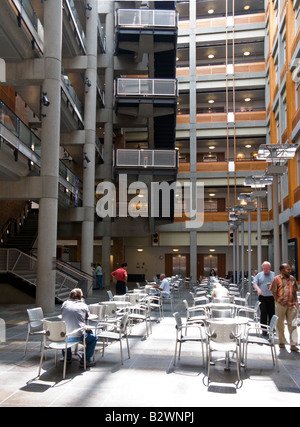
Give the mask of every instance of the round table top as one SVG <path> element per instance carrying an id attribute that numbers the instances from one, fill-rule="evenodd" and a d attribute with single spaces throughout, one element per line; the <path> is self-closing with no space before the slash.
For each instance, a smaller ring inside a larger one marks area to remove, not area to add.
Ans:
<path id="1" fill-rule="evenodd" d="M 249 322 L 249 318 L 236 316 L 237 317 L 229 318 L 209 318 L 205 320 L 209 323 L 232 324 L 246 324 Z"/>

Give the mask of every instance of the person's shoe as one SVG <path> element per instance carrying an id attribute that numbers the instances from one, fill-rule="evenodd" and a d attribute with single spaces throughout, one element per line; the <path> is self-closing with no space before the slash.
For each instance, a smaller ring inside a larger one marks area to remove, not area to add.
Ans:
<path id="1" fill-rule="evenodd" d="M 279 343 L 279 348 L 285 349 L 283 348 L 285 348 L 285 344 L 281 343 Z"/>
<path id="2" fill-rule="evenodd" d="M 96 365 L 96 362 L 95 362 L 91 360 L 86 360 L 86 367 L 92 367 Z M 84 367 L 84 361 L 82 358 L 80 361 L 80 367 Z"/>
<path id="3" fill-rule="evenodd" d="M 299 352 L 299 348 L 297 346 L 293 345 L 292 345 L 290 349 L 291 349 L 291 351 Z"/>

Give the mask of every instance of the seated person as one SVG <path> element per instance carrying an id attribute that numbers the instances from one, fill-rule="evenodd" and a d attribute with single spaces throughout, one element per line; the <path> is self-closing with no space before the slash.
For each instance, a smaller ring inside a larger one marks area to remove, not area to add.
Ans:
<path id="1" fill-rule="evenodd" d="M 219 283 L 215 283 L 213 288 L 212 297 L 215 298 L 220 298 L 229 297 L 229 293 L 228 290 Z"/>
<path id="2" fill-rule="evenodd" d="M 163 272 L 160 276 L 161 283 L 159 285 L 155 284 L 153 284 L 153 286 L 161 291 L 162 293 L 163 298 L 170 298 L 170 284 L 166 277 L 164 273 Z"/>
<path id="3" fill-rule="evenodd" d="M 89 310 L 82 297 L 83 297 L 82 290 L 79 288 L 74 288 L 69 295 L 69 299 L 63 303 L 61 309 L 62 315 L 62 319 L 66 324 L 66 333 L 68 334 L 75 330 L 80 329 L 68 338 L 68 342 L 77 342 L 83 339 L 83 335 L 85 332 L 86 346 L 86 366 L 88 367 L 95 366 L 95 362 L 91 360 L 92 356 L 93 356 L 98 336 L 92 334 L 90 330 L 85 331 L 86 320 L 89 316 Z M 71 363 L 72 357 L 71 348 L 69 348 L 67 352 L 67 361 Z M 83 359 L 79 362 L 82 367 L 84 366 L 84 361 Z"/>

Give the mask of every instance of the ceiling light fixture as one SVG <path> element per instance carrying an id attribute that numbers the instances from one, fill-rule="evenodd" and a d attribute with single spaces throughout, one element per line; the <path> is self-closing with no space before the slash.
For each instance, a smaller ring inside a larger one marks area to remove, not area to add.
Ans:
<path id="1" fill-rule="evenodd" d="M 245 51 L 243 54 L 245 55 L 243 56 L 249 56 L 250 54 L 250 52 L 249 51 Z"/>
<path id="2" fill-rule="evenodd" d="M 215 146 L 209 146 L 209 149 L 213 149 L 211 150 L 215 149 Z"/>
<path id="3" fill-rule="evenodd" d="M 213 59 L 214 58 L 214 54 L 209 54 L 208 57 L 209 59 Z"/>
<path id="4" fill-rule="evenodd" d="M 208 12 L 208 14 L 213 14 L 214 13 L 214 9 L 209 9 Z"/>
<path id="5" fill-rule="evenodd" d="M 253 147 L 249 144 L 245 145 L 246 148 L 250 148 Z"/>
<path id="6" fill-rule="evenodd" d="M 213 99 L 209 99 L 208 102 L 208 103 L 213 104 L 215 101 Z"/>
<path id="7" fill-rule="evenodd" d="M 248 102 L 252 100 L 250 99 L 252 98 L 248 97 L 243 100 L 246 102 Z"/>

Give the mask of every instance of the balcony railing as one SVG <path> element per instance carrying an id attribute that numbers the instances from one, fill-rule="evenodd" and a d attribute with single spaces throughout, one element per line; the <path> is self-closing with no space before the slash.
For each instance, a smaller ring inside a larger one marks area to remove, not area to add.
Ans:
<path id="1" fill-rule="evenodd" d="M 7 130 L 4 136 L 3 132 L 0 133 L 4 140 L 12 147 L 17 150 L 30 160 L 36 163 L 39 168 L 40 166 L 41 150 L 41 140 L 32 131 L 7 105 L 0 101 L 0 122 Z M 78 188 L 82 186 L 78 179 L 62 161 L 59 161 L 59 183 L 75 197 L 75 204 L 78 205 L 78 199 L 82 199 L 82 196 Z"/>
<path id="2" fill-rule="evenodd" d="M 177 95 L 178 88 L 176 79 L 149 79 L 145 78 L 141 79 L 133 78 L 118 78 L 115 83 L 115 96 L 128 96 L 143 97 L 147 96 L 152 97 L 176 97 Z"/>
<path id="3" fill-rule="evenodd" d="M 119 9 L 116 14 L 116 27 L 143 28 L 177 28 L 177 17 L 178 15 L 176 11 L 168 10 L 156 10 L 134 9 Z"/>
<path id="4" fill-rule="evenodd" d="M 121 167 L 156 168 L 167 168 L 171 169 L 177 168 L 177 150 L 158 150 L 118 149 L 116 152 L 116 160 L 115 167 Z"/>

